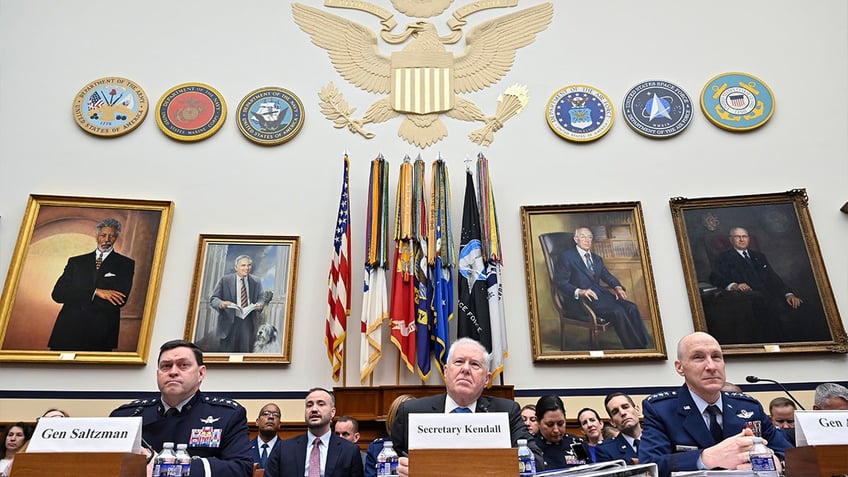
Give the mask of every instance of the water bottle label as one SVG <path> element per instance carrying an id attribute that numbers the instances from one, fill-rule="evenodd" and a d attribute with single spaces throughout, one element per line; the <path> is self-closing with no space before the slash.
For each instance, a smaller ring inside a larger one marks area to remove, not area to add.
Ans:
<path id="1" fill-rule="evenodd" d="M 398 465 L 397 460 L 393 462 L 381 462 L 377 464 L 377 475 L 383 477 L 398 476 Z"/>
<path id="2" fill-rule="evenodd" d="M 750 459 L 753 471 L 776 471 L 774 460 L 771 456 L 751 456 Z"/>
<path id="3" fill-rule="evenodd" d="M 161 477 L 182 477 L 182 465 L 175 463 L 161 463 L 159 475 Z"/>

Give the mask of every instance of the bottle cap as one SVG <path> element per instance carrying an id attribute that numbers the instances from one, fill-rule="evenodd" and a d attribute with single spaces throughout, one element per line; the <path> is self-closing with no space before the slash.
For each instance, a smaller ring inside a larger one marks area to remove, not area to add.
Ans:
<path id="1" fill-rule="evenodd" d="M 517 442 L 518 445 L 520 446 L 527 445 L 527 439 L 518 439 Z"/>

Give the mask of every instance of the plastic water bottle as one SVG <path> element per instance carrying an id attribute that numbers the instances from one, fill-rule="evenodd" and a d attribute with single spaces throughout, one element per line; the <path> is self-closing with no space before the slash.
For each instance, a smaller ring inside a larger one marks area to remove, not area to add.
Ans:
<path id="1" fill-rule="evenodd" d="M 180 472 L 173 474 L 169 477 L 187 477 L 190 475 L 191 465 L 191 457 L 187 451 L 187 444 L 183 443 L 177 445 L 176 458 L 175 462 Z"/>
<path id="2" fill-rule="evenodd" d="M 534 455 L 527 445 L 527 439 L 517 439 L 518 449 L 519 477 L 536 477 L 536 470 L 535 457 Z"/>
<path id="3" fill-rule="evenodd" d="M 763 444 L 762 438 L 754 437 L 754 444 L 749 454 L 753 473 L 759 477 L 779 477 L 775 462 L 773 451 Z"/>
<path id="4" fill-rule="evenodd" d="M 163 445 L 163 451 L 156 457 L 152 474 L 153 477 L 166 477 L 170 475 L 171 470 L 175 465 L 176 459 L 176 455 L 174 451 L 174 442 L 165 442 Z"/>
<path id="5" fill-rule="evenodd" d="M 377 460 L 377 477 L 398 477 L 398 456 L 393 447 L 393 443 L 386 439 L 383 443 L 383 448 L 378 455 Z"/>

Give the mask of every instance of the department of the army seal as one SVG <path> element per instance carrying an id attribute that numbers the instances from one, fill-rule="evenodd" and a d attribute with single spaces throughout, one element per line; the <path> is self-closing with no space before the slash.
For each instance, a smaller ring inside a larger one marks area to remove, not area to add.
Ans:
<path id="1" fill-rule="evenodd" d="M 625 95 L 622 108 L 623 117 L 629 126 L 638 133 L 651 138 L 665 138 L 673 136 L 683 131 L 691 121 L 693 112 L 690 97 L 682 88 L 670 82 L 659 80 L 642 82 L 632 87 Z"/>
<path id="2" fill-rule="evenodd" d="M 282 88 L 272 87 L 264 87 L 251 92 L 243 98 L 238 107 L 238 126 L 241 132 L 250 140 L 259 144 L 271 146 L 281 144 L 290 140 L 300 132 L 304 122 L 304 111 L 302 102 L 292 92 Z"/>
<path id="3" fill-rule="evenodd" d="M 145 118 L 149 108 L 147 95 L 139 85 L 129 79 L 118 77 L 105 77 L 93 81 L 82 88 L 75 97 L 73 104 L 73 112 L 76 123 L 85 131 L 96 136 L 107 137 L 120 136 L 130 132 L 139 126 Z"/>
<path id="4" fill-rule="evenodd" d="M 712 123 L 721 128 L 732 131 L 746 131 L 755 129 L 765 124 L 773 116 L 775 105 L 774 96 L 770 88 L 760 79 L 752 75 L 736 72 L 728 72 L 716 76 L 709 80 L 701 92 L 701 110 Z"/>
<path id="5" fill-rule="evenodd" d="M 169 89 L 159 100 L 156 107 L 157 115 L 157 122 L 160 128 L 165 134 L 174 139 L 187 142 L 198 141 L 206 138 L 216 133 L 222 126 L 226 118 L 226 104 L 220 93 L 209 85 L 198 83 L 184 83 Z"/>
<path id="6" fill-rule="evenodd" d="M 608 132 L 614 122 L 614 112 L 612 104 L 608 97 L 601 91 L 586 85 L 576 84 L 564 87 L 553 94 L 548 103 L 546 118 L 549 125 L 554 132 L 565 139 L 577 142 L 586 142 L 598 139 Z"/>

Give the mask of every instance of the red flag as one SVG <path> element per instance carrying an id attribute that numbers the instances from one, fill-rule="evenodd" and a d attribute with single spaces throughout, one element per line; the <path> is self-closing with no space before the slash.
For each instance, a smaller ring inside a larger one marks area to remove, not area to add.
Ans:
<path id="1" fill-rule="evenodd" d="M 339 380 L 344 359 L 344 346 L 346 334 L 346 323 L 350 310 L 350 299 L 351 267 L 349 261 L 351 252 L 349 220 L 349 160 L 347 155 L 344 155 L 344 174 L 334 239 L 334 253 L 330 268 L 328 280 L 328 305 L 325 332 L 325 341 L 329 360 L 333 368 L 332 376 L 335 381 Z"/>
<path id="2" fill-rule="evenodd" d="M 415 264 L 413 245 L 413 227 L 412 223 L 413 209 L 412 165 L 407 156 L 401 166 L 397 189 L 394 239 L 396 243 L 392 281 L 390 310 L 389 315 L 391 323 L 391 340 L 397 347 L 410 372 L 414 372 L 416 360 L 416 321 L 415 286 L 414 282 Z"/>

